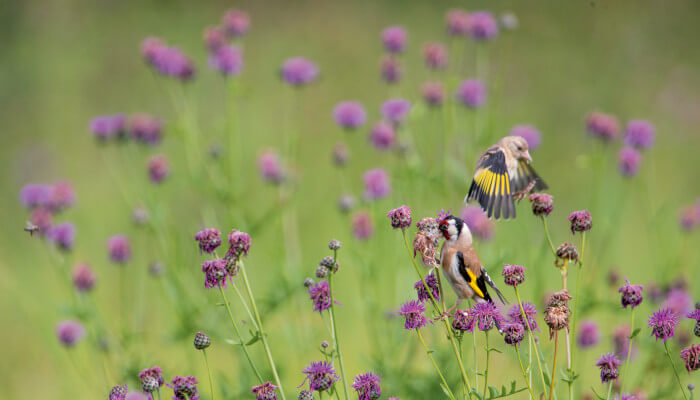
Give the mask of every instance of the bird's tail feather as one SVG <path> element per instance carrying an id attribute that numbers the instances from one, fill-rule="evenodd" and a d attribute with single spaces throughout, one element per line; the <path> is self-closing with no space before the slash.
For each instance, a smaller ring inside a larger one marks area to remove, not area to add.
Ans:
<path id="1" fill-rule="evenodd" d="M 504 304 L 508 304 L 508 302 L 504 295 L 502 294 L 486 271 L 487 270 L 483 269 L 483 274 L 486 281 L 489 285 L 494 290 L 500 301 Z"/>

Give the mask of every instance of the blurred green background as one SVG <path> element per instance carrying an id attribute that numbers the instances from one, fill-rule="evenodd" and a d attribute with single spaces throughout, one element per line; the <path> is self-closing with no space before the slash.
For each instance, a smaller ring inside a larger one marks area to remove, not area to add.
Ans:
<path id="1" fill-rule="evenodd" d="M 444 13 L 452 7 L 515 12 L 521 26 L 487 45 L 489 98 L 484 128 L 495 141 L 517 123 L 534 124 L 543 134 L 543 145 L 533 153 L 537 170 L 549 184 L 556 206 L 549 220 L 554 242 L 572 241 L 566 217 L 571 210 L 591 209 L 595 224 L 585 251 L 590 270 L 582 279 L 595 304 L 582 315 L 599 321 L 604 340 L 578 357 L 582 377 L 576 393 L 598 386 L 593 358 L 610 349 L 610 333 L 620 321 L 616 288 L 608 288 L 606 274 L 613 268 L 636 283 L 665 283 L 700 272 L 696 234 L 683 234 L 677 226 L 678 208 L 695 201 L 699 193 L 700 57 L 695 41 L 700 35 L 700 4 L 694 1 L 456 2 L 293 1 L 275 2 L 101 1 L 7 1 L 0 5 L 0 114 L 3 144 L 0 148 L 0 275 L 0 341 L 4 346 L 0 368 L 0 398 L 89 398 L 105 396 L 111 386 L 128 380 L 135 388 L 135 372 L 158 363 L 168 376 L 193 374 L 199 378 L 201 391 L 208 394 L 205 368 L 189 342 L 195 329 L 209 331 L 214 341 L 211 356 L 220 393 L 228 398 L 249 391 L 251 378 L 239 370 L 239 351 L 223 342 L 231 333 L 216 292 L 205 293 L 193 234 L 205 224 L 227 231 L 259 222 L 247 264 L 288 394 L 303 380 L 299 369 L 318 358 L 317 345 L 329 335 L 313 312 L 300 280 L 312 275 L 331 238 L 343 240 L 338 279 L 339 321 L 349 377 L 372 368 L 384 374 L 384 392 L 410 399 L 434 394 L 438 383 L 414 336 L 402 331 L 402 322 L 382 317 L 412 296 L 415 277 L 397 231 L 393 232 L 382 214 L 403 203 L 414 207 L 414 221 L 443 207 L 459 212 L 472 166 L 454 161 L 448 191 L 424 177 L 422 169 L 392 173 L 394 194 L 374 205 L 377 236 L 368 244 L 353 240 L 348 217 L 335 210 L 341 187 L 338 170 L 331 166 L 331 150 L 337 141 L 348 140 L 353 157 L 346 174 L 356 195 L 361 196 L 361 173 L 372 167 L 397 168 L 396 155 L 377 153 L 365 140 L 368 125 L 350 138 L 334 125 L 330 112 L 338 101 L 354 99 L 366 104 L 370 125 L 379 119 L 379 105 L 392 95 L 410 98 L 415 105 L 409 126 L 430 170 L 435 163 L 442 121 L 420 104 L 420 85 L 431 76 L 422 64 L 421 49 L 426 41 L 445 41 Z M 232 6 L 248 11 L 253 27 L 243 41 L 246 68 L 239 79 L 239 128 L 244 142 L 242 162 L 249 170 L 239 178 L 245 194 L 233 206 L 213 197 L 209 182 L 189 181 L 177 127 L 182 124 L 162 86 L 178 84 L 155 79 L 139 57 L 139 42 L 152 34 L 182 48 L 198 65 L 196 81 L 185 86 L 189 104 L 196 109 L 202 153 L 211 145 L 224 142 L 224 80 L 207 67 L 202 32 Z M 62 280 L 76 261 L 89 261 L 98 273 L 97 289 L 87 301 L 99 307 L 107 327 L 118 326 L 119 274 L 126 274 L 133 334 L 130 350 L 110 357 L 115 382 L 106 382 L 97 350 L 88 342 L 66 353 L 54 338 L 54 324 L 72 314 L 77 301 Z M 543 293 L 558 289 L 561 282 L 542 237 L 541 226 L 522 203 L 517 221 L 498 222 L 494 239 L 476 245 L 494 280 L 504 262 L 524 264 L 531 275 L 523 293 L 541 307 Z M 76 248 L 62 265 L 54 263 L 45 243 L 21 232 L 27 217 L 16 196 L 27 182 L 47 182 L 70 178 L 78 193 L 78 204 L 60 218 L 77 224 Z M 301 249 L 301 269 L 286 271 L 276 189 L 257 178 L 256 157 L 264 147 L 279 147 L 284 128 L 300 134 L 300 160 L 292 166 L 298 179 L 294 196 Z M 622 179 L 615 164 L 620 142 L 601 147 L 584 132 L 584 115 L 596 109 L 617 115 L 622 122 L 635 117 L 651 120 L 657 128 L 656 146 L 645 155 L 638 178 Z M 86 128 L 92 116 L 116 112 L 149 112 L 166 120 L 165 143 L 158 149 L 137 149 L 127 158 L 116 148 L 99 148 Z M 409 31 L 409 48 L 402 57 L 404 78 L 398 87 L 388 88 L 379 78 L 380 30 L 397 23 Z M 280 82 L 277 72 L 285 58 L 302 55 L 319 63 L 320 81 L 295 93 Z M 186 325 L 176 323 L 177 306 L 167 294 L 167 285 L 147 275 L 148 263 L 161 259 L 190 295 Z M 164 219 L 168 245 L 162 248 L 152 232 L 131 226 L 131 207 L 147 202 Z M 135 258 L 122 272 L 107 262 L 105 239 L 120 232 L 131 236 Z M 473 78 L 474 44 L 465 41 L 452 47 L 450 77 Z M 172 165 L 171 179 L 158 188 L 149 185 L 145 165 L 148 154 L 167 153 Z M 503 349 L 495 382 L 522 381 L 510 350 Z M 456 387 L 457 375 L 443 338 L 435 328 L 430 336 Z M 456 147 L 471 133 L 470 114 L 456 108 Z M 463 149 L 471 160 L 487 146 Z M 132 195 L 133 205 L 121 198 L 121 184 Z M 649 358 L 660 357 L 661 348 L 649 344 Z M 691 295 L 698 300 L 699 288 L 690 282 Z M 279 283 L 285 273 L 291 280 L 289 286 Z M 370 264 L 372 276 L 359 272 Z M 263 366 L 262 350 L 253 349 Z M 407 368 L 395 366 L 409 359 Z"/>

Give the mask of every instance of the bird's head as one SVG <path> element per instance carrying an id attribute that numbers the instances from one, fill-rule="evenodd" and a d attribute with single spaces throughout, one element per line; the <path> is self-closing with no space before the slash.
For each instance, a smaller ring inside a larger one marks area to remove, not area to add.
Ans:
<path id="1" fill-rule="evenodd" d="M 526 140 L 522 137 L 518 136 L 507 136 L 501 140 L 502 145 L 518 160 L 525 160 L 532 163 L 532 159 L 529 153 L 528 148 L 528 144 Z"/>
<path id="2" fill-rule="evenodd" d="M 448 215 L 440 220 L 439 227 L 440 232 L 447 241 L 454 241 L 458 238 L 461 233 L 464 226 L 464 222 L 461 219 L 451 215 Z"/>

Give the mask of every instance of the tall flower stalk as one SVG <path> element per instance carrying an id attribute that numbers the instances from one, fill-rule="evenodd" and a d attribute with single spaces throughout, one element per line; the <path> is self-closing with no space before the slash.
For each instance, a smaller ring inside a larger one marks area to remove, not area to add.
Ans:
<path id="1" fill-rule="evenodd" d="M 238 327 L 236 323 L 223 287 L 219 286 L 220 294 L 221 292 L 222 300 L 227 310 L 229 318 L 232 324 L 233 329 L 239 344 L 245 357 L 259 381 L 262 383 L 264 381 L 260 373 L 251 358 L 246 347 L 248 345 L 244 342 Z"/>
<path id="2" fill-rule="evenodd" d="M 344 392 L 346 400 L 349 400 L 349 389 L 346 377 L 344 364 L 338 336 L 335 314 L 333 284 L 334 271 L 329 271 L 329 279 L 328 277 L 329 284 L 330 300 L 331 302 L 329 311 L 331 319 L 331 326 L 335 350 L 337 352 Z M 337 245 L 333 250 L 333 266 L 337 265 Z"/>

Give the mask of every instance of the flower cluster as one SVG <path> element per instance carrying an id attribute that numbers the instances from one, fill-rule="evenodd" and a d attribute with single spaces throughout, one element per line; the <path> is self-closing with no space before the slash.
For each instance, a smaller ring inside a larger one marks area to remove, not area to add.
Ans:
<path id="1" fill-rule="evenodd" d="M 469 311 L 470 318 L 473 318 L 479 330 L 483 331 L 487 331 L 493 328 L 494 326 L 499 327 L 505 320 L 498 310 L 495 304 L 490 301 L 485 302 L 479 302 L 472 307 Z"/>
<path id="2" fill-rule="evenodd" d="M 588 320 L 582 322 L 576 337 L 578 342 L 578 345 L 582 348 L 588 348 L 596 345 L 600 340 L 600 333 L 597 325 L 594 321 Z"/>
<path id="3" fill-rule="evenodd" d="M 530 125 L 516 125 L 511 128 L 510 132 L 510 136 L 519 136 L 525 139 L 528 145 L 528 150 L 533 151 L 539 147 L 542 139 L 541 134 L 534 126 Z"/>
<path id="4" fill-rule="evenodd" d="M 395 126 L 403 122 L 409 112 L 411 108 L 411 103 L 407 100 L 400 98 L 394 98 L 386 101 L 382 104 L 381 109 L 381 113 L 383 117 L 386 121 L 391 123 Z"/>
<path id="5" fill-rule="evenodd" d="M 516 323 L 507 323 L 503 329 L 503 334 L 505 343 L 516 346 L 524 339 L 524 334 L 525 330 L 523 326 L 519 323 L 515 322 Z"/>
<path id="6" fill-rule="evenodd" d="M 696 345 L 691 345 L 680 352 L 680 357 L 684 360 L 686 369 L 689 373 L 696 370 L 700 369 L 700 344 Z"/>
<path id="7" fill-rule="evenodd" d="M 353 215 L 352 220 L 352 229 L 354 237 L 360 240 L 367 240 L 373 236 L 375 228 L 370 214 L 364 211 L 360 211 Z"/>
<path id="8" fill-rule="evenodd" d="M 575 263 L 579 261 L 579 255 L 573 244 L 568 242 L 565 242 L 559 246 L 556 250 L 556 254 L 557 258 L 563 260 L 566 264 L 566 262 L 570 262 Z"/>
<path id="9" fill-rule="evenodd" d="M 251 246 L 252 240 L 249 234 L 236 229 L 233 229 L 228 235 L 229 248 L 226 254 L 226 258 L 235 262 L 242 256 L 247 256 Z"/>
<path id="10" fill-rule="evenodd" d="M 372 127 L 369 138 L 371 142 L 376 149 L 381 151 L 390 149 L 393 145 L 395 140 L 396 135 L 393 126 L 383 121 L 380 121 Z"/>
<path id="11" fill-rule="evenodd" d="M 462 210 L 461 217 L 475 237 L 482 240 L 489 240 L 493 235 L 494 227 L 493 223 L 479 206 L 467 206 Z"/>
<path id="12" fill-rule="evenodd" d="M 391 192 L 391 188 L 389 176 L 385 170 L 380 168 L 367 171 L 363 176 L 365 188 L 364 194 L 366 199 L 371 200 L 376 200 L 388 196 Z"/>
<path id="13" fill-rule="evenodd" d="M 356 129 L 365 124 L 367 118 L 367 114 L 365 108 L 361 103 L 354 101 L 347 101 L 337 104 L 333 110 L 333 116 L 337 125 L 348 130 Z"/>
<path id="14" fill-rule="evenodd" d="M 452 316 L 452 326 L 454 330 L 464 332 L 472 332 L 475 326 L 475 320 L 472 316 L 469 310 L 465 310 L 457 309 Z"/>
<path id="15" fill-rule="evenodd" d="M 430 82 L 426 82 L 421 86 L 421 90 L 422 96 L 427 105 L 433 107 L 438 107 L 442 105 L 444 100 L 444 88 L 441 82 L 431 81 Z"/>
<path id="16" fill-rule="evenodd" d="M 260 175 L 265 181 L 276 184 L 280 183 L 285 179 L 286 173 L 282 165 L 279 154 L 274 150 L 269 149 L 263 152 L 258 159 L 258 166 Z"/>
<path id="17" fill-rule="evenodd" d="M 586 126 L 589 133 L 593 136 L 602 140 L 609 141 L 616 139 L 620 131 L 620 125 L 618 120 L 615 116 L 596 111 L 589 113 L 586 119 Z"/>
<path id="18" fill-rule="evenodd" d="M 80 292 L 87 292 L 91 290 L 95 285 L 96 277 L 94 272 L 90 265 L 86 263 L 80 263 L 76 264 L 72 271 L 73 283 L 76 289 Z"/>
<path id="19" fill-rule="evenodd" d="M 177 47 L 167 45 L 162 39 L 154 37 L 148 37 L 141 42 L 141 54 L 145 61 L 158 73 L 164 76 L 172 77 L 184 81 L 188 81 L 195 77 L 195 67 L 191 59 L 187 56 Z"/>
<path id="20" fill-rule="evenodd" d="M 482 81 L 475 79 L 469 79 L 461 82 L 457 89 L 456 99 L 466 106 L 475 109 L 480 107 L 486 102 L 486 88 Z"/>
<path id="21" fill-rule="evenodd" d="M 148 167 L 149 177 L 152 183 L 157 184 L 162 183 L 168 175 L 170 166 L 168 161 L 165 155 L 159 154 L 150 157 L 148 161 Z"/>
<path id="22" fill-rule="evenodd" d="M 148 378 L 153 378 L 156 382 L 158 387 L 160 387 L 164 384 L 164 380 L 162 370 L 159 366 L 154 366 L 143 370 L 137 375 L 142 384 Z"/>
<path id="23" fill-rule="evenodd" d="M 311 61 L 303 57 L 296 57 L 285 60 L 281 68 L 281 77 L 286 83 L 294 87 L 301 87 L 311 83 L 317 78 L 319 71 L 317 65 Z"/>
<path id="24" fill-rule="evenodd" d="M 128 393 L 128 387 L 126 383 L 125 383 L 121 385 L 117 385 L 112 388 L 109 393 L 109 400 L 126 400 L 126 397 Z"/>
<path id="25" fill-rule="evenodd" d="M 60 180 L 50 184 L 39 184 L 31 183 L 26 185 L 20 190 L 19 199 L 23 206 L 30 211 L 29 222 L 32 233 L 36 231 L 57 246 L 60 250 L 68 251 L 72 249 L 75 237 L 75 226 L 71 223 L 65 222 L 54 225 L 54 217 L 66 209 L 74 205 L 76 198 L 75 190 L 69 181 Z"/>

